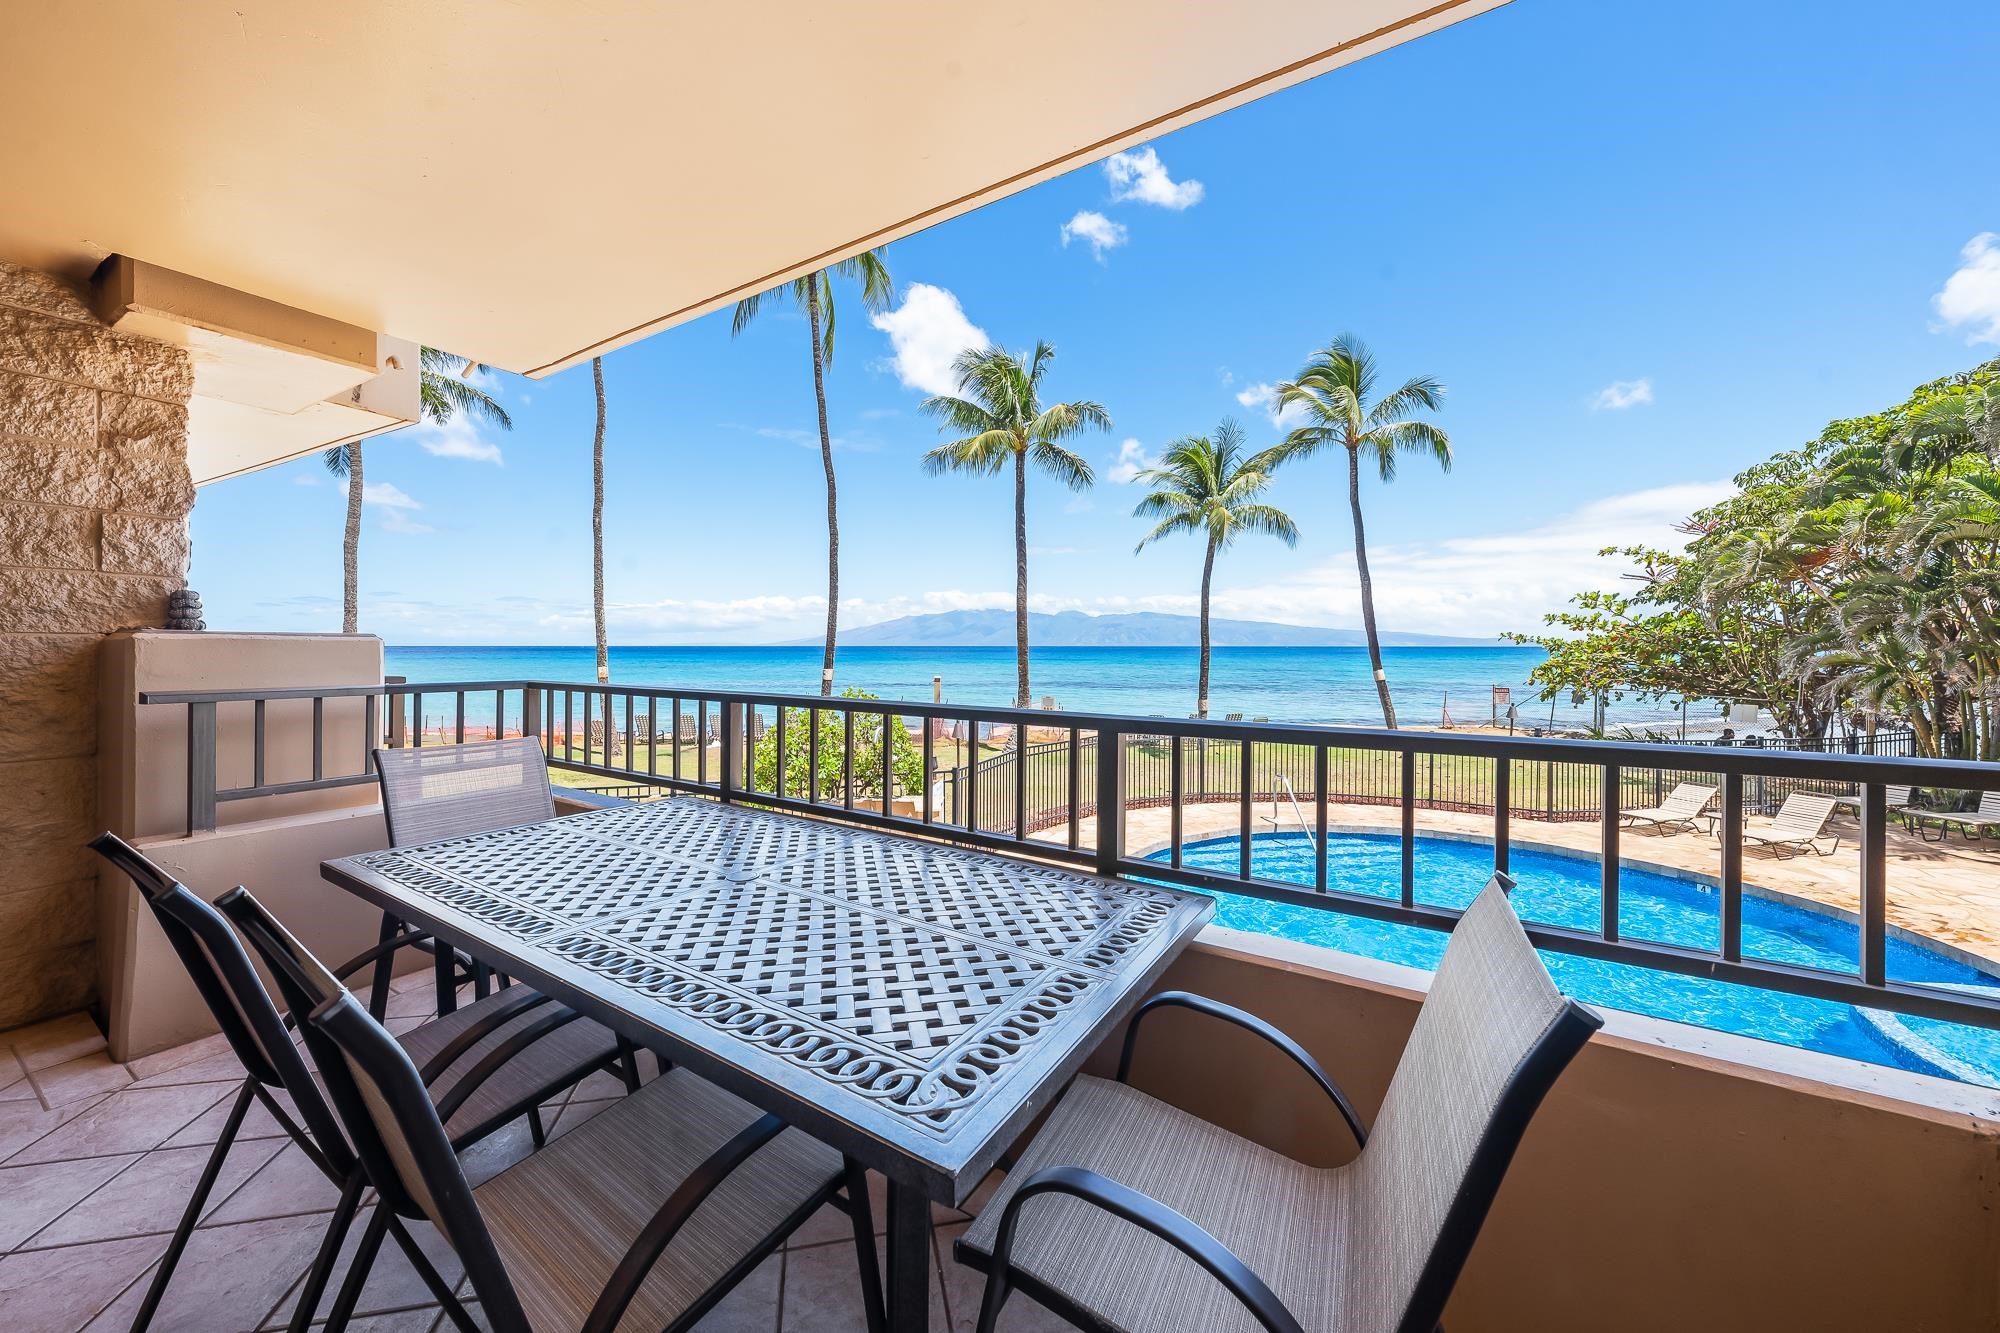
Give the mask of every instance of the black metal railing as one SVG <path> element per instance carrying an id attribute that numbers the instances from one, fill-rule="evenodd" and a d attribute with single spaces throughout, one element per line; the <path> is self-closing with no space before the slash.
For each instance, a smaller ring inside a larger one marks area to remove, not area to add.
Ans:
<path id="1" fill-rule="evenodd" d="M 516 734 L 540 736 L 553 769 L 656 790 L 701 794 L 1074 864 L 1105 875 L 1153 879 L 1447 931 L 1458 912 L 1418 899 L 1415 866 L 1418 810 L 1452 810 L 1490 816 L 1493 868 L 1507 870 L 1515 820 L 1595 819 L 1603 904 L 1595 931 L 1527 922 L 1538 946 L 1581 956 L 2000 1029 L 2000 994 L 1922 985 L 1888 976 L 1887 785 L 1955 796 L 2000 787 L 2000 767 L 1965 762 L 1779 750 L 1133 717 L 710 690 L 514 680 L 245 691 L 144 693 L 139 702 L 187 709 L 189 832 L 215 828 L 218 804 L 374 781 L 371 759 L 340 775 L 324 771 L 329 704 L 357 699 L 365 752 L 379 744 L 421 746 Z M 1799 790 L 1852 797 L 1859 813 L 1858 951 L 1851 972 L 1807 967 L 1745 954 L 1743 925 L 1745 820 Z M 1620 809 L 1655 804 L 1682 779 L 1717 787 L 1719 946 L 1706 949 L 1624 937 L 1619 916 Z M 1396 809 L 1403 847 L 1396 896 L 1360 892 L 1328 880 L 1329 811 L 1342 802 Z M 1310 885 L 1260 876 L 1251 854 L 1262 801 L 1294 800 L 1313 835 Z M 1188 813 L 1212 802 L 1233 803 L 1239 852 L 1232 872 L 1184 862 Z M 310 773 L 267 772 L 269 713 L 304 703 L 313 726 Z M 251 782 L 224 788 L 217 781 L 219 709 L 249 723 Z M 1126 823 L 1149 806 L 1167 809 L 1166 847 L 1134 848 Z"/>

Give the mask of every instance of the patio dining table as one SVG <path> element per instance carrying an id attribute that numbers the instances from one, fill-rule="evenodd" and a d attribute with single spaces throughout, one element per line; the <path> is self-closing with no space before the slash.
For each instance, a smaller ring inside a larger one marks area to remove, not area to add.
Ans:
<path id="1" fill-rule="evenodd" d="M 700 1074 L 883 1174 L 888 1184 L 886 1308 L 893 1333 L 927 1327 L 931 1201 L 960 1204 L 1126 1016 L 1215 909 L 1209 897 L 904 836 L 693 797 L 679 797 L 323 863 L 325 878 Z"/>

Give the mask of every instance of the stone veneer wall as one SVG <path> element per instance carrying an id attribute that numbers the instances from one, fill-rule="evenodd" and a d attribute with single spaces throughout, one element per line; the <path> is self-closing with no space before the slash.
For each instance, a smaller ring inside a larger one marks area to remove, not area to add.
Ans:
<path id="1" fill-rule="evenodd" d="M 108 631 L 163 624 L 167 594 L 183 584 L 194 490 L 186 460 L 188 402 L 193 372 L 185 350 L 106 329 L 74 291 L 46 275 L 0 261 L 0 827 L 7 831 L 0 853 L 0 1030 L 94 1002 L 97 866 L 83 843 L 97 828 L 97 642 Z"/>

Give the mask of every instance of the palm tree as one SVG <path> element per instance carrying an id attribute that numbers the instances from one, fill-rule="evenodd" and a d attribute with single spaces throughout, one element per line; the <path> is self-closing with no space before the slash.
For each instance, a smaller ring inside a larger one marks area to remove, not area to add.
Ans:
<path id="1" fill-rule="evenodd" d="M 596 410 L 596 423 L 593 451 L 593 495 L 592 518 L 593 546 L 593 595 L 597 678 L 601 684 L 608 681 L 608 652 L 604 597 L 603 548 L 604 465 L 604 441 L 606 425 L 606 407 L 601 356 L 592 360 Z"/>
<path id="2" fill-rule="evenodd" d="M 953 363 L 960 394 L 931 396 L 921 405 L 924 412 L 941 420 L 940 429 L 960 432 L 962 437 L 932 449 L 923 457 L 923 467 L 934 476 L 951 470 L 993 476 L 1013 464 L 1016 573 L 1017 707 L 1026 708 L 1031 700 L 1028 643 L 1027 549 L 1025 504 L 1027 467 L 1031 462 L 1073 490 L 1084 490 L 1095 482 L 1090 464 L 1060 443 L 1090 428 L 1109 429 L 1112 421 L 1102 405 L 1086 400 L 1042 406 L 1040 399 L 1041 382 L 1055 350 L 1045 342 L 1039 342 L 1025 361 L 999 347 L 967 350 Z"/>
<path id="3" fill-rule="evenodd" d="M 763 298 L 787 290 L 808 319 L 819 438 L 825 482 L 828 563 L 825 631 L 820 694 L 832 695 L 838 622 L 839 576 L 839 533 L 836 480 L 825 391 L 825 369 L 833 361 L 836 315 L 831 279 L 836 276 L 859 281 L 862 305 L 870 311 L 884 310 L 893 299 L 893 283 L 880 250 L 873 249 L 802 277 L 784 287 L 742 300 L 736 306 L 732 322 L 732 336 L 741 332 L 757 317 Z"/>
<path id="4" fill-rule="evenodd" d="M 1294 521 L 1281 510 L 1255 500 L 1270 484 L 1271 471 L 1282 458 L 1279 446 L 1245 458 L 1242 428 L 1233 420 L 1224 420 L 1212 437 L 1186 436 L 1170 443 L 1157 466 L 1141 472 L 1134 480 L 1157 487 L 1138 503 L 1134 516 L 1159 518 L 1158 524 L 1135 546 L 1135 555 L 1151 543 L 1170 534 L 1185 532 L 1205 536 L 1206 546 L 1201 582 L 1199 634 L 1198 716 L 1208 716 L 1211 653 L 1210 594 L 1216 556 L 1243 532 L 1267 533 L 1295 546 L 1298 534 Z"/>
<path id="5" fill-rule="evenodd" d="M 1433 377 L 1415 377 L 1377 402 L 1370 402 L 1377 375 L 1376 361 L 1366 345 L 1350 334 L 1342 334 L 1313 356 L 1295 380 L 1279 384 L 1277 402 L 1280 408 L 1295 407 L 1304 412 L 1307 423 L 1291 431 L 1277 449 L 1280 461 L 1306 457 L 1334 446 L 1346 450 L 1349 494 L 1364 627 L 1385 726 L 1394 730 L 1397 722 L 1389 685 L 1383 666 L 1366 549 L 1360 486 L 1360 462 L 1364 453 L 1373 458 L 1382 481 L 1393 481 L 1398 454 L 1429 454 L 1448 472 L 1453 458 L 1449 435 L 1435 424 L 1415 419 L 1419 412 L 1437 410 L 1445 394 L 1444 386 Z"/>
<path id="6" fill-rule="evenodd" d="M 511 419 L 499 402 L 470 381 L 478 364 L 428 346 L 420 350 L 420 410 L 423 420 L 440 425 L 460 411 L 506 430 L 511 430 Z M 362 443 L 358 440 L 324 450 L 322 460 L 332 476 L 348 481 L 347 508 L 343 547 L 343 633 L 356 633 L 358 624 L 358 550 L 364 489 Z"/>

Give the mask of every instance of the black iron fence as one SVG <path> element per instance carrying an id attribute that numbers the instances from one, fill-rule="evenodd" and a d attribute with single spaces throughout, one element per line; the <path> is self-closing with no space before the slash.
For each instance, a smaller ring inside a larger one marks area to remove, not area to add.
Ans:
<path id="1" fill-rule="evenodd" d="M 975 762 L 959 763 L 939 772 L 940 807 L 947 822 L 960 823 L 968 786 L 975 784 L 983 828 L 1005 828 L 1014 821 L 1013 799 L 1018 789 L 1027 796 L 1025 827 L 1037 833 L 1067 819 L 1069 747 L 1065 742 L 1032 742 L 1023 746 L 1001 745 Z M 1243 740 L 1197 736 L 1180 745 L 1178 774 L 1169 737 L 1135 734 L 1124 736 L 1126 808 L 1241 801 L 1246 791 Z M 1527 759 L 1510 761 L 1509 806 L 1512 817 L 1553 822 L 1596 820 L 1602 813 L 1603 788 L 1596 764 Z M 1414 802 L 1418 809 L 1488 813 L 1495 807 L 1494 769 L 1484 757 L 1426 752 L 1418 756 Z M 1395 755 L 1386 751 L 1328 747 L 1326 800 L 1338 805 L 1398 805 L 1403 799 L 1401 767 Z M 1251 802 L 1309 803 L 1319 798 L 1317 761 L 1312 746 L 1250 743 L 1247 790 Z M 1655 765 L 1621 771 L 1619 807 L 1658 805 L 1680 782 L 1720 788 L 1722 773 L 1706 769 Z M 1745 786 L 1745 812 L 1770 816 L 1796 791 L 1848 797 L 1855 791 L 1851 780 L 1768 777 L 1759 773 Z M 1908 756 L 1912 734 L 1898 730 L 1860 739 L 1867 749 L 1834 749 L 1826 752 Z M 1096 734 L 1085 734 L 1075 759 L 1083 766 L 1087 791 L 1096 762 Z M 1016 781 L 1015 767 L 1025 768 L 1025 781 Z M 1785 749 L 1790 747 L 1757 745 L 1745 749 Z"/>
<path id="2" fill-rule="evenodd" d="M 374 782 L 370 757 L 348 772 L 327 771 L 329 729 L 360 726 L 363 753 L 377 746 L 455 744 L 492 735 L 538 735 L 555 770 L 609 782 L 755 804 L 1068 863 L 1109 876 L 1143 877 L 1436 929 L 1450 929 L 1458 913 L 1417 899 L 1415 864 L 1418 810 L 1455 810 L 1490 817 L 1493 869 L 1506 872 L 1517 819 L 1596 821 L 1602 919 L 1595 931 L 1527 923 L 1537 945 L 1572 954 L 2000 1029 L 2000 997 L 1897 980 L 1886 975 L 1888 786 L 1909 786 L 1948 798 L 2000 787 L 2000 766 L 1895 756 L 1131 717 L 706 690 L 513 681 L 146 694 L 139 702 L 186 710 L 189 833 L 215 829 L 220 804 Z M 1849 797 L 1858 820 L 1857 954 L 1851 971 L 1810 968 L 1744 954 L 1743 933 L 1745 824 L 1801 790 Z M 1656 804 L 1681 780 L 1715 788 L 1720 947 L 1710 950 L 1620 936 L 1621 810 Z M 1396 809 L 1402 844 L 1399 891 L 1393 898 L 1329 882 L 1327 836 L 1332 808 L 1352 802 Z M 1259 875 L 1252 842 L 1269 800 L 1313 833 L 1310 884 Z M 1232 872 L 1183 864 L 1187 813 L 1213 801 L 1233 805 L 1238 857 Z M 291 746 L 293 772 L 268 771 L 269 717 L 279 708 L 311 723 L 310 764 Z M 219 781 L 218 720 L 226 712 L 248 738 L 247 784 Z M 1166 849 L 1127 828 L 1151 808 L 1166 809 Z"/>

